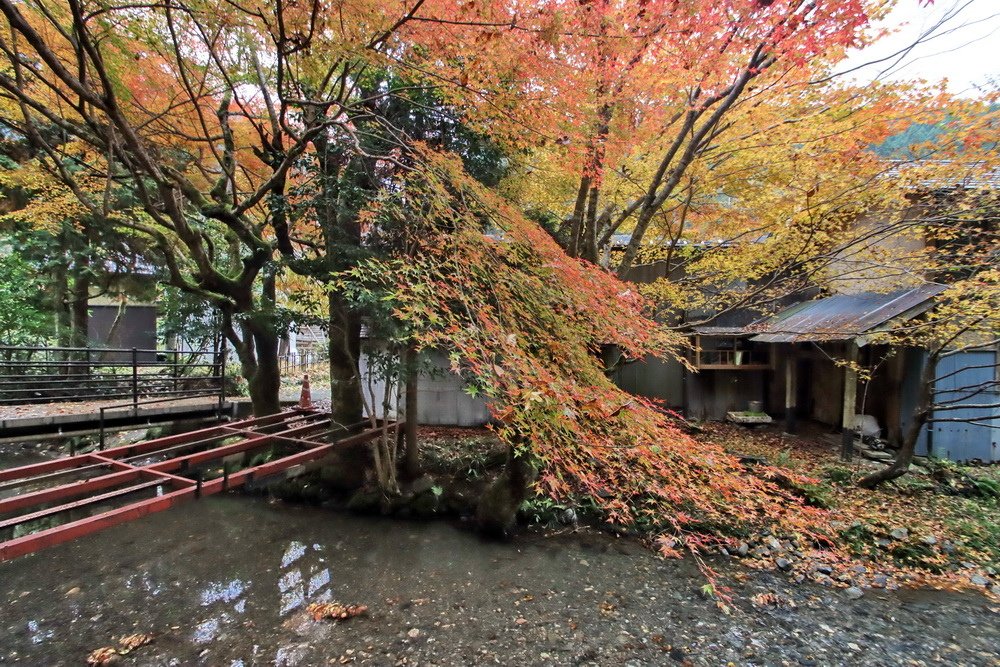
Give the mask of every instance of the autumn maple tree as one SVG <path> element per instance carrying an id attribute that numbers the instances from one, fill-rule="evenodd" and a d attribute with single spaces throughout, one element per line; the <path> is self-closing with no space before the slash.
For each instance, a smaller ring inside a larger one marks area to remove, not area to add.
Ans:
<path id="1" fill-rule="evenodd" d="M 567 255 L 544 230 L 467 175 L 457 159 L 426 150 L 418 150 L 420 168 L 410 172 L 369 211 L 382 225 L 405 229 L 415 249 L 410 255 L 371 261 L 349 273 L 348 279 L 380 284 L 398 319 L 409 327 L 421 347 L 449 349 L 453 371 L 469 376 L 472 390 L 485 396 L 497 421 L 496 433 L 511 449 L 508 471 L 497 484 L 496 503 L 482 502 L 479 521 L 495 531 L 507 527 L 531 483 L 541 492 L 566 501 L 593 500 L 611 523 L 644 525 L 665 535 L 661 548 L 669 555 L 683 544 L 697 551 L 708 543 L 726 542 L 743 529 L 766 526 L 818 535 L 823 531 L 821 517 L 762 473 L 748 476 L 737 460 L 716 447 L 697 443 L 681 431 L 675 418 L 651 403 L 620 390 L 607 378 L 599 352 L 602 345 L 615 344 L 625 355 L 670 354 L 681 341 L 649 319 L 649 305 L 636 290 L 589 263 Z"/>
<path id="2" fill-rule="evenodd" d="M 221 312 L 224 333 L 238 354 L 257 414 L 278 410 L 277 341 L 288 323 L 275 295 L 278 258 L 296 259 L 296 237 L 290 227 L 292 190 L 310 176 L 299 168 L 306 155 L 316 155 L 327 171 L 335 171 L 342 144 L 358 145 L 347 111 L 372 101 L 360 94 L 365 69 L 380 62 L 388 41 L 422 3 L 284 4 L 235 3 L 220 12 L 217 3 L 193 1 L 139 7 L 74 1 L 69 3 L 4 1 L 1 6 L 7 29 L 0 41 L 5 60 L 0 85 L 5 97 L 6 125 L 31 142 L 40 165 L 71 190 L 90 217 L 111 218 L 110 202 L 118 191 L 127 190 L 136 203 L 113 218 L 121 233 L 145 236 L 170 284 L 202 298 Z M 340 306 L 332 294 L 331 359 L 336 418 L 346 424 L 359 417 L 357 357 L 360 321 Z M 313 208 L 328 218 L 309 221 L 347 247 L 360 245 L 358 220 L 340 215 L 329 197 L 326 205 Z"/>

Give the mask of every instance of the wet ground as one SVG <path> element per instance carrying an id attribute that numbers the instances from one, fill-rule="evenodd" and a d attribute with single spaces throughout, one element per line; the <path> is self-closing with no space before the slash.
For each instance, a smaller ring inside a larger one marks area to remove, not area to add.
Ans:
<path id="1" fill-rule="evenodd" d="M 870 592 L 852 601 L 841 592 L 809 585 L 792 586 L 780 575 L 753 573 L 737 587 L 735 608 L 728 616 L 700 594 L 704 580 L 689 561 L 661 561 L 633 542 L 596 533 L 528 534 L 509 544 L 485 542 L 454 525 L 365 518 L 233 495 L 205 499 L 0 565 L 0 664 L 79 665 L 93 649 L 116 644 L 119 637 L 138 632 L 155 634 L 154 642 L 122 658 L 122 665 L 309 665 L 342 664 L 405 665 L 529 664 L 868 665 L 927 664 L 1000 665 L 1000 617 L 994 604 L 979 595 L 918 591 Z M 330 600 L 368 605 L 369 615 L 338 624 L 314 620 L 303 610 L 309 602 Z M 753 596 L 771 592 L 779 606 L 754 607 Z"/>

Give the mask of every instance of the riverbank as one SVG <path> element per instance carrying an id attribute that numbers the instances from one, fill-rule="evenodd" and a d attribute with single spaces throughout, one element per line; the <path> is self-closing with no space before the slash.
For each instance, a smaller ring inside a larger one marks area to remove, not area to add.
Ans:
<path id="1" fill-rule="evenodd" d="M 734 604 L 728 615 L 701 594 L 704 578 L 690 560 L 663 561 L 632 541 L 589 531 L 528 532 L 510 543 L 486 542 L 452 524 L 361 517 L 239 496 L 212 497 L 0 565 L 0 602 L 5 606 L 0 627 L 0 664 L 79 665 L 93 649 L 114 645 L 124 634 L 151 633 L 155 641 L 122 658 L 120 664 L 287 665 L 350 664 L 392 665 L 541 664 L 828 664 L 1000 664 L 1000 620 L 995 605 L 982 595 L 915 590 L 871 591 L 855 601 L 841 591 L 807 583 L 795 585 L 778 573 L 750 572 L 719 562 L 734 582 Z M 332 600 L 368 605 L 369 615 L 339 624 L 313 620 L 304 609 L 311 602 Z"/>

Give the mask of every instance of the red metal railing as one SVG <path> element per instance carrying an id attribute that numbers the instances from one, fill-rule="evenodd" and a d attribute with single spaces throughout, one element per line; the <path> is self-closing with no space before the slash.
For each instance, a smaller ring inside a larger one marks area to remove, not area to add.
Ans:
<path id="1" fill-rule="evenodd" d="M 182 501 L 298 472 L 303 464 L 326 457 L 335 449 L 367 441 L 388 433 L 397 438 L 403 423 L 383 422 L 379 427 L 355 432 L 362 424 L 345 427 L 333 423 L 328 414 L 298 409 L 269 416 L 239 421 L 186 433 L 6 470 L 0 470 L 0 541 L 0 560 L 17 557 L 152 513 L 165 510 Z M 266 451 L 275 457 L 258 464 L 234 465 L 236 457 L 245 463 L 251 456 Z M 94 504 L 119 503 L 115 508 L 92 512 Z M 31 527 L 46 520 L 55 525 Z M 206 470 L 216 473 L 212 479 L 205 479 Z M 133 498 L 152 493 L 153 497 Z"/>

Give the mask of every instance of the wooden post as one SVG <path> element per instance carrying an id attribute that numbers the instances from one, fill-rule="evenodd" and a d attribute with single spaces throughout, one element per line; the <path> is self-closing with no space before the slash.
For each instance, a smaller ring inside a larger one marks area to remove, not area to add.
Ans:
<path id="1" fill-rule="evenodd" d="M 785 379 L 785 431 L 790 434 L 794 434 L 796 430 L 797 392 L 797 359 L 795 346 L 794 343 L 789 345 L 785 351 L 784 361 Z"/>
<path id="2" fill-rule="evenodd" d="M 418 356 L 416 348 L 411 344 L 407 348 L 404 354 L 405 390 L 404 416 L 405 420 L 404 431 L 405 450 L 404 455 L 404 474 L 411 479 L 415 479 L 420 473 L 418 430 L 418 405 L 419 375 Z"/>
<path id="3" fill-rule="evenodd" d="M 855 340 L 851 339 L 847 344 L 846 360 L 849 365 L 845 367 L 842 414 L 842 446 L 841 457 L 843 461 L 851 461 L 853 456 L 855 429 L 854 419 L 856 412 L 857 390 L 857 372 L 855 367 L 858 359 L 858 347 Z"/>
<path id="4" fill-rule="evenodd" d="M 888 441 L 895 446 L 901 446 L 903 437 L 902 428 L 902 399 L 901 395 L 905 366 L 905 348 L 899 347 L 893 351 L 888 363 L 888 376 L 889 390 L 886 396 L 886 429 Z"/>

